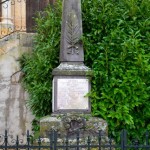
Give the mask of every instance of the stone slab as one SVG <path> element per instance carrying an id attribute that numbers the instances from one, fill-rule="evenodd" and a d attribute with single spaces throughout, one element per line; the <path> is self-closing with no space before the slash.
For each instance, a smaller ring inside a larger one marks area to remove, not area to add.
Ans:
<path id="1" fill-rule="evenodd" d="M 62 62 L 58 67 L 53 70 L 52 74 L 58 76 L 89 76 L 87 77 L 92 76 L 92 70 L 86 66 L 81 62 Z"/>
<path id="2" fill-rule="evenodd" d="M 57 82 L 57 91 L 59 94 L 57 96 L 57 105 L 58 109 L 88 109 L 88 99 L 87 97 L 83 97 L 89 92 L 88 87 L 88 79 L 58 79 Z"/>
<path id="3" fill-rule="evenodd" d="M 56 113 L 64 112 L 77 111 L 77 112 L 79 111 L 90 112 L 90 105 L 89 98 L 86 96 L 89 91 L 90 93 L 90 83 L 88 78 L 79 76 L 55 76 L 53 80 L 53 112 Z"/>

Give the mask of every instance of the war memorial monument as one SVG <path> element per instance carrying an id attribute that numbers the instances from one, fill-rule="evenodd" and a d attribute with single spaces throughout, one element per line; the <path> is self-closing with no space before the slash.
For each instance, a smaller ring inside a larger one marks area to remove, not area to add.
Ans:
<path id="1" fill-rule="evenodd" d="M 81 0 L 63 0 L 63 9 L 62 20 L 61 35 L 60 58 L 59 56 L 60 61 L 60 65 L 52 71 L 53 77 L 53 97 L 52 101 L 53 107 L 53 111 L 51 115 L 46 117 L 42 118 L 40 122 L 40 131 L 42 135 L 46 135 L 49 131 L 53 130 L 57 131 L 61 136 L 66 135 L 73 136 L 78 131 L 80 131 L 82 137 L 87 136 L 87 134 L 94 135 L 98 134 L 99 130 L 103 131 L 103 133 L 107 135 L 107 124 L 105 120 L 96 117 L 92 117 L 91 112 L 91 106 L 89 97 L 86 94 L 90 92 L 91 86 L 91 78 L 92 70 L 84 65 L 84 54 L 82 40 L 81 41 L 82 33 L 82 27 L 81 4 Z"/>

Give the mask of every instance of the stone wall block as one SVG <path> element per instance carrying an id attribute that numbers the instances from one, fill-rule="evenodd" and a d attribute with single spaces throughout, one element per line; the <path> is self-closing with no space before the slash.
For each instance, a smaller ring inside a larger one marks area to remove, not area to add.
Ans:
<path id="1" fill-rule="evenodd" d="M 19 37 L 20 39 L 20 43 L 18 44 L 22 47 L 32 47 L 33 45 L 33 39 L 35 34 L 33 33 L 21 33 Z"/>
<path id="2" fill-rule="evenodd" d="M 8 99 L 9 97 L 10 84 L 5 82 L 3 84 L 3 80 L 1 80 L 0 87 L 0 101 L 5 100 L 3 99 Z"/>
<path id="3" fill-rule="evenodd" d="M 31 123 L 34 117 L 31 112 L 27 107 L 26 105 L 28 97 L 28 93 L 26 92 L 22 86 L 21 81 L 23 74 L 21 71 L 20 65 L 18 60 L 24 52 L 28 49 L 32 50 L 32 37 L 28 39 L 30 40 L 28 41 L 23 39 L 30 37 L 30 34 L 23 34 L 23 36 L 21 35 L 13 34 L 9 37 L 9 41 L 4 39 L 0 40 L 0 51 L 1 51 L 2 48 L 4 51 L 3 53 L 0 52 L 0 123 L 0 134 L 1 134 L 5 133 L 4 132 L 6 128 L 11 136 L 12 133 L 12 137 L 16 137 L 16 135 L 22 135 L 23 138 L 27 138 L 23 135 L 26 133 L 26 129 L 31 131 L 32 125 Z M 20 41 L 23 40 L 25 41 Z M 24 45 L 25 47 L 22 46 Z"/>

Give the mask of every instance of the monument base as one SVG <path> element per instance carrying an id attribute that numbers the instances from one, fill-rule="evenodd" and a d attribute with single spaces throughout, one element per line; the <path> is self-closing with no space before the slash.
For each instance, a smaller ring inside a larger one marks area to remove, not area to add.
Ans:
<path id="1" fill-rule="evenodd" d="M 101 131 L 101 134 L 105 137 L 107 137 L 108 133 L 108 127 L 106 121 L 100 118 L 94 117 L 88 114 L 66 113 L 68 114 L 60 114 L 58 115 L 54 114 L 50 116 L 47 116 L 41 119 L 40 124 L 40 135 L 43 137 L 48 137 L 50 132 L 54 130 L 55 131 L 57 131 L 58 135 L 59 138 L 63 138 L 67 136 L 69 137 L 67 138 L 76 138 L 77 133 L 79 132 L 81 138 L 85 138 L 89 136 L 92 137 L 96 137 L 98 136 L 100 131 Z"/>
<path id="2" fill-rule="evenodd" d="M 52 74 L 54 75 L 53 82 L 53 97 L 52 101 L 53 107 L 53 113 L 60 113 L 75 112 L 80 113 L 78 112 L 90 113 L 91 111 L 90 101 L 88 96 L 86 95 L 90 92 L 91 86 L 91 82 L 90 84 L 91 76 L 92 72 L 90 68 L 86 67 L 83 63 L 84 62 L 62 62 L 58 67 L 53 70 Z"/>

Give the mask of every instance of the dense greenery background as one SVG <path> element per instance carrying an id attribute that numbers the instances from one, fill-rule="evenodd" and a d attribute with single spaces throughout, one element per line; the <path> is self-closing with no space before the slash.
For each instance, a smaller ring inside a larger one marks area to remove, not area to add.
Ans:
<path id="1" fill-rule="evenodd" d="M 124 128 L 128 130 L 132 136 L 140 136 L 148 129 L 150 129 L 150 0 L 82 0 L 83 22 L 83 29 L 84 33 L 83 38 L 85 54 L 85 64 L 90 67 L 91 67 L 94 73 L 92 80 L 92 90 L 89 94 L 92 104 L 92 114 L 107 120 L 109 127 L 109 131 L 117 140 L 119 131 Z M 21 60 L 22 67 L 25 74 L 24 79 L 25 88 L 27 89 L 30 94 L 30 99 L 28 103 L 32 111 L 37 117 L 41 117 L 50 114 L 51 110 L 52 75 L 51 76 L 52 69 L 58 66 L 59 46 L 60 41 L 61 9 L 61 1 L 56 5 L 58 6 L 48 7 L 45 12 L 36 19 L 37 25 L 37 35 L 35 38 L 35 45 L 32 54 L 23 56 Z"/>

